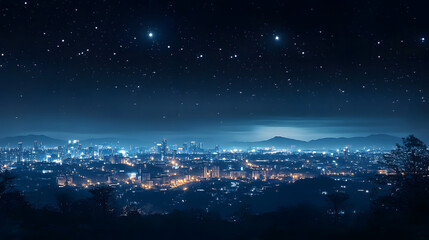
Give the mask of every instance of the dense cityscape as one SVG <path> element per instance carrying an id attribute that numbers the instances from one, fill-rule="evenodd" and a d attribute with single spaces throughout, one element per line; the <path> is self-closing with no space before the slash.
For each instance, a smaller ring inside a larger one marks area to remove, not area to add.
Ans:
<path id="1" fill-rule="evenodd" d="M 380 173 L 388 174 L 378 163 L 385 151 L 365 149 L 361 150 L 351 150 L 347 148 L 325 151 L 304 150 L 291 148 L 287 149 L 265 148 L 239 149 L 222 149 L 217 145 L 212 149 L 204 149 L 204 144 L 192 141 L 179 147 L 177 145 L 169 146 L 167 140 L 165 139 L 149 148 L 137 147 L 124 148 L 107 145 L 83 147 L 78 140 L 69 140 L 67 145 L 52 148 L 44 147 L 42 143 L 34 141 L 34 147 L 24 147 L 20 141 L 15 148 L 1 148 L 0 160 L 3 167 L 19 177 L 16 182 L 16 187 L 30 196 L 37 192 L 49 189 L 54 192 L 56 188 L 69 187 L 77 191 L 102 185 L 108 185 L 114 187 L 121 197 L 120 202 L 123 208 L 131 202 L 139 207 L 141 213 L 166 213 L 172 209 L 193 207 L 186 202 L 184 192 L 190 191 L 212 196 L 204 208 L 208 211 L 214 205 L 237 205 L 243 200 L 241 195 L 252 197 L 263 194 L 267 189 L 276 189 L 283 183 L 292 183 L 298 180 L 323 176 L 329 176 L 342 183 L 341 187 L 348 191 L 347 187 L 351 182 L 362 187 L 350 191 L 358 191 L 363 195 L 368 194 L 371 189 L 370 177 Z M 167 206 L 154 206 L 154 209 L 145 209 L 148 200 L 137 196 L 149 192 L 163 192 L 170 191 L 173 197 Z M 55 206 L 55 202 L 38 201 L 36 205 L 51 204 Z M 320 189 L 320 194 L 326 194 L 331 189 Z"/>

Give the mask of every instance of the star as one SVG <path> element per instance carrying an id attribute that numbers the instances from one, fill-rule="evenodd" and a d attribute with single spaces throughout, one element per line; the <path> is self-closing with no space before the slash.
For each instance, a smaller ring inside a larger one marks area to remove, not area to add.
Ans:
<path id="1" fill-rule="evenodd" d="M 280 40 L 280 37 L 279 36 L 275 36 L 275 40 L 278 41 Z"/>
<path id="2" fill-rule="evenodd" d="M 153 38 L 153 33 L 151 32 L 149 32 L 148 35 L 150 38 Z"/>

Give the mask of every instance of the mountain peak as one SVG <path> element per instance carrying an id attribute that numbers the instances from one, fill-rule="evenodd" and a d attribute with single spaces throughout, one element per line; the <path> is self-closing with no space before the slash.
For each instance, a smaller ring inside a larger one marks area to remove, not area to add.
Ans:
<path id="1" fill-rule="evenodd" d="M 275 136 L 270 139 L 287 139 L 285 137 L 279 136 Z"/>

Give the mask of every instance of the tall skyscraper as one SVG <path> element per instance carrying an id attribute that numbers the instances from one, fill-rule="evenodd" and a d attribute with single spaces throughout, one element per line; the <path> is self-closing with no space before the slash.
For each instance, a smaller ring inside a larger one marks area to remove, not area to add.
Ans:
<path id="1" fill-rule="evenodd" d="M 185 142 L 183 145 L 183 153 L 188 153 L 188 144 Z"/>
<path id="2" fill-rule="evenodd" d="M 189 153 L 195 153 L 196 151 L 196 142 L 194 141 L 192 141 L 190 142 Z"/>
<path id="3" fill-rule="evenodd" d="M 18 149 L 19 151 L 18 160 L 21 161 L 23 160 L 23 144 L 22 142 L 18 142 Z"/>
<path id="4" fill-rule="evenodd" d="M 212 168 L 212 173 L 211 175 L 213 175 L 210 177 L 215 178 L 219 178 L 220 176 L 220 170 L 218 165 L 214 165 Z"/>
<path id="5" fill-rule="evenodd" d="M 203 171 L 203 178 L 208 179 L 210 178 L 210 171 L 207 166 L 204 166 Z"/>
<path id="6" fill-rule="evenodd" d="M 167 145 L 167 140 L 165 139 L 163 139 L 161 146 L 161 161 L 164 161 L 164 158 L 167 153 L 168 150 Z"/>
<path id="7" fill-rule="evenodd" d="M 34 150 L 37 151 L 39 147 L 38 145 L 38 141 L 36 139 L 34 142 Z"/>

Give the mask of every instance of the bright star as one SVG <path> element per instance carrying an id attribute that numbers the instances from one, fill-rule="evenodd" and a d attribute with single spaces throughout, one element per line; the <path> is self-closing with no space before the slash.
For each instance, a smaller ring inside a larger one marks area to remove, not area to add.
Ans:
<path id="1" fill-rule="evenodd" d="M 153 33 L 151 32 L 149 32 L 148 35 L 151 39 L 153 37 Z"/>
<path id="2" fill-rule="evenodd" d="M 279 41 L 278 40 L 280 39 L 279 36 L 275 36 L 275 40 Z"/>
<path id="3" fill-rule="evenodd" d="M 421 42 L 425 42 L 425 38 L 423 36 L 421 39 Z"/>

